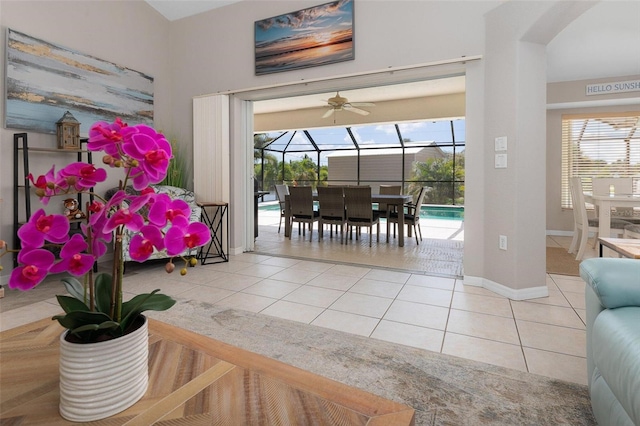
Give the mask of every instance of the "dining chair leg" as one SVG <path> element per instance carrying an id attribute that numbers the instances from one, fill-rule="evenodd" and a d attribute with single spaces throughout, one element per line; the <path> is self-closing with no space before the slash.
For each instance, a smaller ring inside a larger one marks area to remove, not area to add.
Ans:
<path id="1" fill-rule="evenodd" d="M 579 232 L 576 226 L 574 226 L 573 236 L 568 252 L 570 253 L 574 253 L 577 247 L 578 243 L 579 236 Z"/>
<path id="2" fill-rule="evenodd" d="M 576 258 L 579 262 L 583 258 L 587 243 L 588 237 L 588 229 L 587 227 L 583 227 L 580 240 L 579 249 Z"/>
<path id="3" fill-rule="evenodd" d="M 280 220 L 279 225 L 278 232 L 279 234 L 281 229 L 282 219 L 283 219 L 281 215 L 280 218 Z"/>

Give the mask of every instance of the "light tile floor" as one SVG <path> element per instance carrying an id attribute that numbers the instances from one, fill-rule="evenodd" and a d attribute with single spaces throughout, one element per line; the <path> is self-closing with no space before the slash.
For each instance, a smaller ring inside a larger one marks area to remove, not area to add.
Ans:
<path id="1" fill-rule="evenodd" d="M 179 299 L 196 298 L 217 305 L 250 311 L 416 347 L 574 382 L 586 384 L 584 283 L 578 277 L 547 275 L 550 297 L 524 301 L 513 301 L 481 288 L 464 285 L 462 280 L 453 276 L 430 276 L 412 267 L 402 271 L 392 259 L 385 263 L 385 256 L 376 257 L 377 267 L 357 263 L 364 257 L 359 253 L 352 259 L 344 252 L 340 262 L 321 258 L 322 243 L 305 241 L 309 247 L 316 247 L 316 260 L 288 257 L 282 255 L 246 253 L 232 257 L 229 263 L 200 265 L 190 269 L 185 277 L 167 276 L 161 263 L 131 265 L 125 277 L 125 289 L 133 295 L 158 288 Z M 61 289 L 56 279 L 42 284 L 35 290 L 24 293 L 8 290 L 5 298 L 0 300 L 0 329 L 4 330 L 58 313 L 59 309 L 54 297 Z M 547 237 L 548 245 L 567 247 L 571 239 L 562 237 Z M 271 232 L 277 235 L 277 220 L 273 229 L 262 225 L 259 240 Z M 415 248 L 415 241 L 407 243 L 408 252 Z M 367 235 L 362 240 L 368 251 Z"/>

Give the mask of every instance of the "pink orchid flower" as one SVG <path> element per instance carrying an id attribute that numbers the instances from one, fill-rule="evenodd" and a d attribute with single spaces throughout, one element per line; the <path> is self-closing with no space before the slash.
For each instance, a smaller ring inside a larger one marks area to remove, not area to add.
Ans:
<path id="1" fill-rule="evenodd" d="M 18 261 L 20 265 L 12 271 L 8 284 L 9 288 L 25 291 L 32 289 L 44 280 L 55 260 L 54 253 L 44 249 L 23 249 L 18 256 Z"/>
<path id="2" fill-rule="evenodd" d="M 146 187 L 150 184 L 158 183 L 164 179 L 169 165 L 169 161 L 172 157 L 172 151 L 171 146 L 164 136 L 148 126 L 144 125 L 137 125 L 138 133 L 132 134 L 130 140 L 122 146 L 123 151 L 132 158 L 138 161 L 138 165 L 131 168 L 131 174 L 133 177 L 133 186 L 135 190 L 140 190 Z"/>
<path id="3" fill-rule="evenodd" d="M 42 247 L 46 240 L 55 243 L 65 243 L 69 238 L 69 232 L 70 226 L 69 221 L 64 215 L 47 215 L 43 209 L 39 209 L 30 217 L 29 221 L 19 228 L 18 232 L 18 236 L 22 242 L 22 246 L 31 248 Z"/>
<path id="4" fill-rule="evenodd" d="M 159 194 L 155 199 L 154 203 L 151 206 L 148 217 L 150 222 L 160 227 L 164 227 L 168 222 L 166 221 L 173 222 L 174 218 L 178 216 L 189 218 L 191 214 L 191 210 L 188 204 L 183 200 L 177 199 L 173 200 L 166 194 Z"/>
<path id="5" fill-rule="evenodd" d="M 118 226 L 123 225 L 128 229 L 134 232 L 138 232 L 144 224 L 144 220 L 142 216 L 138 214 L 133 212 L 128 208 L 119 208 L 112 216 L 108 218 L 104 226 L 103 232 L 110 232 L 117 228 Z"/>
<path id="6" fill-rule="evenodd" d="M 60 177 L 67 178 L 71 177 L 76 178 L 75 187 L 78 191 L 81 191 L 93 187 L 98 183 L 105 181 L 107 177 L 106 169 L 96 168 L 94 165 L 80 162 L 76 162 L 64 167 L 59 173 Z"/>
<path id="7" fill-rule="evenodd" d="M 49 271 L 52 273 L 68 272 L 76 276 L 81 276 L 87 273 L 92 267 L 95 260 L 93 256 L 89 254 L 83 253 L 88 247 L 87 243 L 80 234 L 74 234 L 68 242 L 63 247 L 60 253 L 61 261 L 51 266 Z"/>
<path id="8" fill-rule="evenodd" d="M 100 151 L 102 150 L 115 158 L 120 158 L 119 146 L 123 139 L 121 133 L 122 129 L 128 126 L 118 118 L 113 123 L 101 122 L 94 123 L 89 132 L 89 139 L 87 145 L 87 149 L 91 151 Z"/>
<path id="9" fill-rule="evenodd" d="M 200 222 L 189 223 L 189 220 L 185 217 L 179 216 L 174 219 L 172 227 L 166 232 L 165 239 L 165 245 L 168 256 L 176 256 L 189 249 L 204 245 L 209 242 L 211 238 L 209 228 L 204 224 Z"/>
<path id="10" fill-rule="evenodd" d="M 26 177 L 32 182 L 33 187 L 44 191 L 44 195 L 41 198 L 41 202 L 45 205 L 47 205 L 51 196 L 53 196 L 55 193 L 54 189 L 56 185 L 55 174 L 55 165 L 44 175 L 40 175 L 36 181 L 31 173 Z"/>
<path id="11" fill-rule="evenodd" d="M 139 262 L 142 262 L 146 260 L 153 254 L 154 248 L 160 251 L 164 249 L 164 241 L 162 233 L 157 227 L 150 225 L 142 226 L 141 233 L 134 235 L 130 242 L 129 252 L 132 259 Z"/>

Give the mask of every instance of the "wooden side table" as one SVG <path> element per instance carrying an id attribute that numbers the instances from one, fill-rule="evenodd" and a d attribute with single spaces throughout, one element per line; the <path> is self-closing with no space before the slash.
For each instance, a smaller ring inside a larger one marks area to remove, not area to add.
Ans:
<path id="1" fill-rule="evenodd" d="M 640 239 L 611 238 L 599 237 L 598 239 L 600 246 L 600 257 L 603 257 L 603 247 L 606 247 L 625 257 L 635 259 L 640 259 Z"/>
<path id="2" fill-rule="evenodd" d="M 211 241 L 205 246 L 200 247 L 197 257 L 203 266 L 209 260 L 213 263 L 229 262 L 229 238 L 228 231 L 229 227 L 228 208 L 228 203 L 224 202 L 196 202 L 202 208 L 201 221 L 209 227 L 211 237 Z"/>

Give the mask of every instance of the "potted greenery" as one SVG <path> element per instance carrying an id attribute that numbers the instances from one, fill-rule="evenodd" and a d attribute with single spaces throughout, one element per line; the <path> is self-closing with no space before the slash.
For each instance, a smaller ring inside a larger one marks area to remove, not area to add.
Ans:
<path id="1" fill-rule="evenodd" d="M 60 386 L 60 411 L 64 418 L 75 421 L 89 421 L 107 417 L 125 409 L 137 401 L 146 391 L 148 376 L 147 366 L 148 338 L 144 310 L 168 310 L 176 301 L 158 290 L 123 301 L 123 287 L 122 234 L 125 228 L 136 233 L 129 247 L 130 258 L 142 262 L 155 250 L 165 250 L 170 259 L 165 268 L 169 273 L 174 270 L 173 258 L 189 249 L 207 244 L 210 239 L 209 229 L 200 222 L 189 223 L 190 209 L 187 203 L 180 200 L 170 200 L 166 194 L 155 194 L 149 185 L 161 182 L 165 177 L 172 158 L 172 148 L 164 136 L 147 125 L 129 126 L 118 119 L 112 123 L 98 122 L 91 127 L 87 148 L 92 151 L 104 151 L 103 163 L 125 172 L 120 189 L 108 202 L 100 197 L 87 206 L 86 221 L 81 228 L 83 232 L 69 236 L 70 225 L 68 218 L 61 214 L 47 214 L 43 209 L 37 210 L 17 232 L 23 246 L 17 255 L 18 265 L 11 273 L 8 285 L 11 289 L 29 290 L 37 286 L 50 273 L 68 272 L 73 276 L 62 280 L 69 294 L 56 296 L 64 314 L 52 317 L 68 330 L 61 337 Z M 56 172 L 55 167 L 36 179 L 29 176 L 41 201 L 46 205 L 52 197 L 87 192 L 107 178 L 107 170 L 77 161 Z M 113 272 L 93 275 L 93 264 L 107 252 L 107 244 L 113 243 Z M 185 266 L 181 271 L 184 276 L 187 265 L 196 266 L 196 259 L 184 258 Z M 140 193 L 135 195 L 122 191 L 129 183 Z M 1 256 L 11 251 L 0 241 Z M 59 247 L 58 257 L 46 249 L 52 246 Z M 120 347 L 121 342 L 131 346 Z"/>

